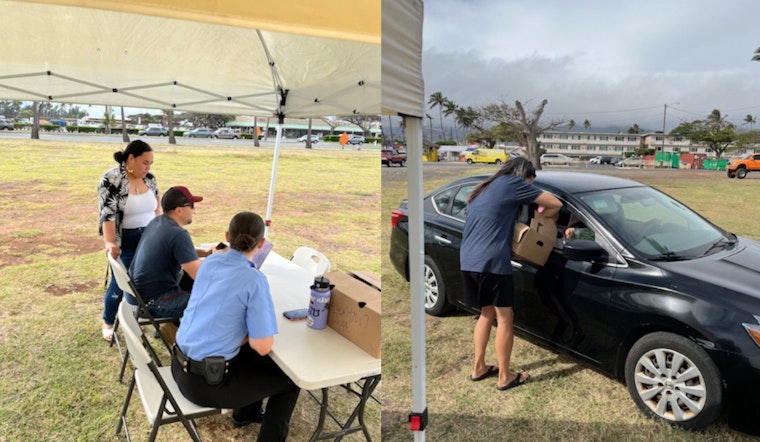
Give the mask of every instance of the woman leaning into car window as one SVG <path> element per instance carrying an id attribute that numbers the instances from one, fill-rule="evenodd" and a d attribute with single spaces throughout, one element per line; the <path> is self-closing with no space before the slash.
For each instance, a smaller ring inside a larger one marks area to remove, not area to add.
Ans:
<path id="1" fill-rule="evenodd" d="M 468 205 L 460 253 L 460 262 L 466 296 L 470 305 L 479 307 L 481 311 L 473 333 L 474 351 L 474 366 L 469 380 L 479 381 L 493 376 L 497 377 L 496 388 L 501 391 L 520 386 L 531 377 L 527 372 L 510 373 L 510 361 L 514 338 L 513 325 L 514 282 L 510 260 L 512 238 L 519 207 L 526 204 L 535 203 L 544 207 L 543 214 L 548 217 L 555 217 L 562 206 L 561 202 L 551 194 L 543 191 L 532 184 L 536 174 L 533 164 L 524 157 L 512 158 L 497 172 L 475 188 L 468 199 Z M 494 318 L 497 322 L 495 345 L 498 365 L 486 365 L 485 354 Z"/>

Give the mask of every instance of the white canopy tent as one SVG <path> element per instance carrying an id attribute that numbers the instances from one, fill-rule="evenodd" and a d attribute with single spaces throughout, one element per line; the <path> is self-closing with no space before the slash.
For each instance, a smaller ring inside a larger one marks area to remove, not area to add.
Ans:
<path id="1" fill-rule="evenodd" d="M 4 41 L 0 65 L 0 99 L 94 104 L 194 112 L 277 117 L 281 123 L 284 117 L 318 117 L 331 115 L 380 114 L 381 89 L 380 65 L 381 0 L 284 0 L 252 2 L 245 0 L 0 0 L 0 41 Z M 279 123 L 266 219 L 270 221 L 282 127 Z"/>
<path id="2" fill-rule="evenodd" d="M 315 117 L 331 115 L 382 114 L 400 116 L 406 119 L 410 227 L 413 415 L 425 413 L 425 317 L 423 301 L 422 126 L 425 102 L 421 65 L 423 0 L 382 0 L 362 0 L 265 0 L 254 3 L 247 0 L 0 0 L 0 41 L 4 42 L 0 65 L 0 99 L 82 103 L 196 112 L 285 117 Z M 271 208 L 281 136 L 279 124 L 266 220 L 271 220 Z M 415 440 L 424 440 L 425 431 L 415 431 Z M 382 95 L 381 90 L 381 12 L 382 16 Z"/>
<path id="3" fill-rule="evenodd" d="M 383 0 L 382 59 L 382 73 L 383 85 L 382 106 L 384 114 L 404 117 L 407 145 L 410 276 L 411 334 L 412 360 L 412 427 L 421 428 L 413 433 L 416 441 L 425 441 L 424 427 L 427 416 L 426 393 L 425 325 L 423 269 L 424 263 L 423 203 L 422 142 L 422 125 L 425 103 L 421 62 L 422 46 L 423 0 Z"/>

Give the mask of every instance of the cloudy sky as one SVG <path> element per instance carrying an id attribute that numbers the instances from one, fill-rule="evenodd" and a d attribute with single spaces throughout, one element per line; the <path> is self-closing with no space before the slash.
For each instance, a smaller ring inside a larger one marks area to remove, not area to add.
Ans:
<path id="1" fill-rule="evenodd" d="M 544 99 L 549 100 L 542 119 L 574 119 L 579 128 L 587 118 L 591 123 L 591 129 L 612 126 L 627 128 L 636 123 L 644 129 L 662 130 L 664 107 L 667 103 L 667 131 L 682 122 L 703 118 L 716 108 L 739 126 L 748 114 L 760 118 L 760 62 L 751 61 L 755 49 L 760 47 L 760 0 L 639 0 L 635 1 L 601 0 L 562 1 L 558 0 L 431 0 L 424 3 L 423 64 L 426 97 L 437 90 L 460 106 L 519 101 L 531 108 Z M 438 115 L 437 109 L 427 110 L 435 120 Z"/>

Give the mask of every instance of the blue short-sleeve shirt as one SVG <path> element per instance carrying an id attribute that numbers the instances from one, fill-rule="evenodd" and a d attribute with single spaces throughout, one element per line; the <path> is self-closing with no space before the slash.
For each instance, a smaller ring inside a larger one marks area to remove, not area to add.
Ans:
<path id="1" fill-rule="evenodd" d="M 278 330 L 274 308 L 267 277 L 253 266 L 244 254 L 235 250 L 230 250 L 225 253 L 218 253 L 205 258 L 198 272 L 189 301 L 176 336 L 176 342 L 185 355 L 194 360 L 199 361 L 208 356 L 222 356 L 227 360 L 232 359 L 239 351 L 241 345 L 247 337 L 258 339 L 276 335 Z"/>
<path id="2" fill-rule="evenodd" d="M 520 206 L 534 201 L 544 192 L 521 177 L 507 175 L 494 179 L 468 206 L 460 253 L 460 265 L 462 271 L 466 271 L 507 275 L 512 274 L 511 260 L 514 227 Z"/>

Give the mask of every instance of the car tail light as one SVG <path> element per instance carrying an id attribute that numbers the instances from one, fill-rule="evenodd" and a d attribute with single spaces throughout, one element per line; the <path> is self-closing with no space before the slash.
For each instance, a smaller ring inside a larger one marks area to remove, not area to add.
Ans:
<path id="1" fill-rule="evenodd" d="M 391 216 L 391 224 L 392 228 L 396 228 L 397 225 L 399 220 L 404 216 L 404 212 L 398 209 L 396 209 L 392 211 Z"/>
<path id="2" fill-rule="evenodd" d="M 742 324 L 749 334 L 750 336 L 757 345 L 760 346 L 760 316 L 756 315 L 754 317 L 758 324 L 754 324 L 744 323 Z"/>

